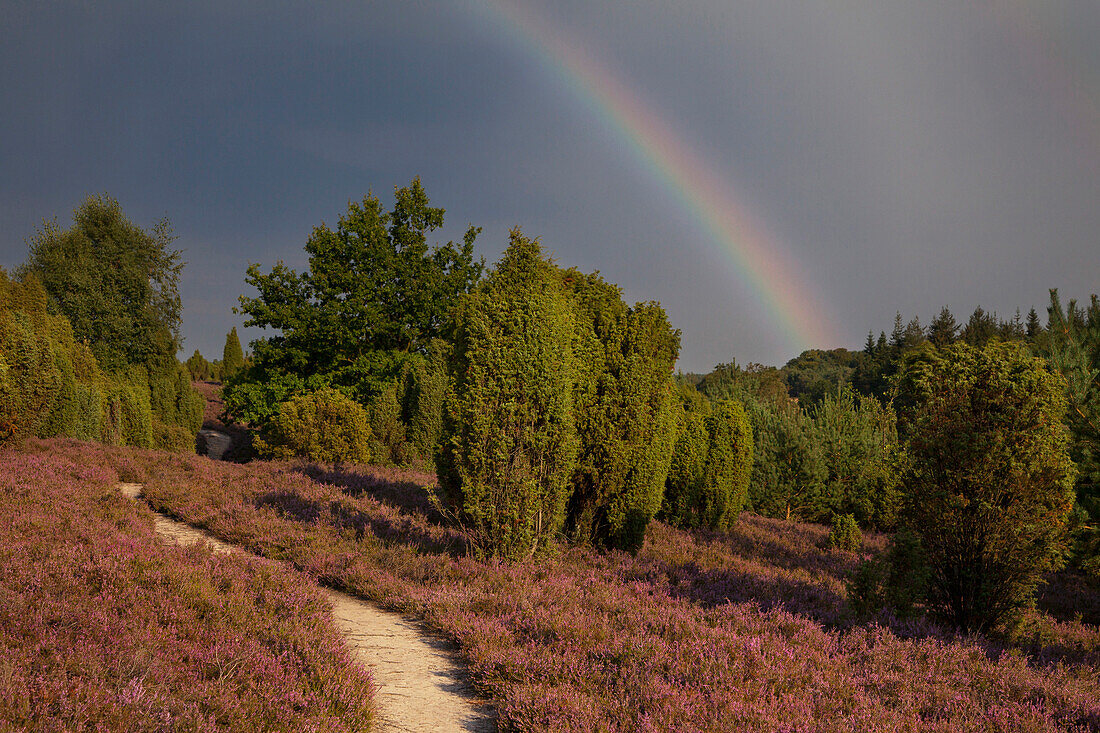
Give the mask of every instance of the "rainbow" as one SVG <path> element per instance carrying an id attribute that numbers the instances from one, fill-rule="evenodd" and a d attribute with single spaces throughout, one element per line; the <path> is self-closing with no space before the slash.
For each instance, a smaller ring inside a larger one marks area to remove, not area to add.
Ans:
<path id="1" fill-rule="evenodd" d="M 823 300 L 815 295 L 808 279 L 802 276 L 786 245 L 775 236 L 744 206 L 733 185 L 703 160 L 645 101 L 581 46 L 533 12 L 502 0 L 481 0 L 476 4 L 523 52 L 534 56 L 543 67 L 560 79 L 566 88 L 629 149 L 639 165 L 664 187 L 689 216 L 698 221 L 725 258 L 731 258 L 740 280 L 764 302 L 782 331 L 786 347 L 795 354 L 812 347 L 830 348 L 844 342 Z"/>

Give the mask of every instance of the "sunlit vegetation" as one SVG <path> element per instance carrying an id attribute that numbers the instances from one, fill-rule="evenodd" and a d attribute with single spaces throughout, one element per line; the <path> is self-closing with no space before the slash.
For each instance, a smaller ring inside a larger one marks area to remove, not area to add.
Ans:
<path id="1" fill-rule="evenodd" d="M 0 450 L 0 644 L 0 729 L 34 731 L 81 730 L 367 730 L 373 714 L 370 672 L 353 662 L 330 620 L 326 603 L 310 579 L 265 560 L 211 554 L 208 548 L 181 549 L 167 546 L 155 536 L 148 510 L 117 492 L 118 468 L 129 478 L 127 462 L 163 461 L 164 453 L 119 454 L 119 461 L 109 461 L 94 443 L 28 441 L 21 452 Z"/>
<path id="2" fill-rule="evenodd" d="M 296 579 L 272 580 L 271 566 L 158 549 L 133 509 L 108 491 L 117 474 L 142 481 L 153 506 L 329 584 L 415 616 L 456 643 L 478 689 L 492 700 L 505 730 L 1097 730 L 1100 718 L 1100 300 L 1064 305 L 1053 290 L 1044 327 L 1036 310 L 1005 320 L 978 307 L 964 323 L 944 307 L 928 326 L 897 313 L 891 333 L 869 334 L 863 350 L 808 350 L 779 368 L 731 361 L 706 374 L 673 374 L 681 337 L 657 302 L 626 303 L 615 283 L 558 264 L 517 227 L 498 263 L 488 268 L 475 255 L 476 226 L 458 243 L 428 244 L 444 217 L 415 178 L 387 212 L 375 196 L 351 204 L 334 229 L 320 224 L 306 243 L 308 270 L 249 268 L 241 308 L 248 325 L 269 329 L 246 354 L 233 327 L 219 361 L 196 353 L 180 364 L 178 279 L 182 265 L 165 222 L 143 232 L 107 196 L 86 200 L 68 231 L 49 224 L 31 240 L 31 259 L 12 276 L 0 271 L 0 443 L 5 443 L 0 517 L 14 540 L 4 547 L 3 641 L 38 677 L 0 673 L 2 722 L 18 725 L 37 716 L 55 727 L 126 726 L 138 709 L 165 711 L 190 725 L 356 728 L 369 717 L 364 674 L 349 670 L 314 598 Z M 293 651 L 233 675 L 243 697 L 229 701 L 221 673 L 198 683 L 192 637 L 217 640 L 247 625 L 242 642 Z M 46 616 L 29 622 L 11 609 L 48 608 L 78 634 L 90 623 L 67 598 L 102 604 L 106 638 L 121 638 L 126 674 L 105 663 L 95 644 L 70 666 Z M 189 455 L 203 410 L 192 380 L 210 400 L 205 420 L 250 439 L 261 459 L 237 466 Z M 177 610 L 187 642 L 169 645 L 148 605 Z M 115 602 L 153 584 L 157 593 L 138 603 L 134 628 Z M 168 680 L 156 688 L 130 689 L 153 666 Z M 307 611 L 295 623 L 281 621 L 290 596 Z M 79 516 L 103 534 L 102 542 L 77 529 Z M 76 708 L 54 702 L 75 689 Z M 265 685 L 284 702 L 262 703 Z"/>

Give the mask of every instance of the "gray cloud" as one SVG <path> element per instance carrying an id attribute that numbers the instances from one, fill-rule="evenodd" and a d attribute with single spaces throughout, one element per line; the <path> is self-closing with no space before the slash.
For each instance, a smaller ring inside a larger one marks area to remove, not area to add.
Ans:
<path id="1" fill-rule="evenodd" d="M 211 2 L 161 8 L 142 3 L 6 3 L 0 45 L 0 265 L 14 266 L 24 258 L 24 239 L 45 216 L 65 220 L 84 194 L 108 190 L 141 225 L 169 215 L 190 261 L 184 277 L 186 347 L 219 356 L 248 261 L 302 263 L 301 247 L 314 224 L 334 221 L 348 202 L 372 189 L 382 196 L 419 173 L 435 202 L 448 208 L 447 239 L 471 222 L 485 226 L 483 254 L 496 260 L 511 224 L 541 238 L 563 264 L 601 270 L 634 300 L 660 299 L 684 334 L 683 369 L 703 370 L 728 359 L 780 363 L 791 357 L 778 324 L 664 187 L 528 48 L 531 40 L 501 37 L 475 3 L 231 4 Z M 1100 7 L 1088 0 L 1024 4 L 1012 2 L 717 2 L 598 4 L 569 0 L 531 6 L 605 62 L 742 191 L 753 211 L 783 240 L 836 311 L 848 343 L 808 346 L 858 346 L 868 329 L 889 329 L 895 309 L 927 319 L 946 303 L 964 318 L 976 304 L 1003 313 L 1045 303 L 1047 287 L 1084 297 L 1100 283 L 1096 232 L 1100 231 L 1100 46 L 1095 43 Z"/>

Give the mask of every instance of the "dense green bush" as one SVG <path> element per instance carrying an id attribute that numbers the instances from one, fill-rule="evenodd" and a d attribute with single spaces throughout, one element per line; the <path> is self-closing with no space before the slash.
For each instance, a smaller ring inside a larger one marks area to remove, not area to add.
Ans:
<path id="1" fill-rule="evenodd" d="M 578 365 L 573 390 L 573 414 L 580 445 L 566 520 L 568 531 L 574 541 L 633 551 L 641 548 L 646 526 L 660 508 L 676 433 L 676 412 L 680 408 L 669 378 L 679 351 L 679 332 L 671 328 L 663 310 L 656 303 L 640 303 L 629 309 L 622 300 L 620 288 L 603 280 L 598 273 L 585 275 L 573 269 L 562 273 L 562 281 L 574 304 L 577 333 L 575 344 Z"/>
<path id="2" fill-rule="evenodd" d="M 908 530 L 901 530 L 891 537 L 887 550 L 883 555 L 863 562 L 857 569 L 847 588 L 849 605 L 858 617 L 868 617 L 886 608 L 898 618 L 908 618 L 916 615 L 927 600 L 928 589 L 931 573 L 920 538 L 916 533 Z"/>
<path id="3" fill-rule="evenodd" d="M 753 466 L 753 432 L 747 415 L 741 403 L 733 399 L 727 399 L 719 403 L 705 421 L 708 434 L 708 447 L 701 494 L 701 502 L 692 510 L 699 513 L 700 522 L 714 529 L 727 530 L 733 525 L 747 501 Z"/>
<path id="4" fill-rule="evenodd" d="M 979 350 L 960 343 L 906 368 L 898 383 L 899 403 L 906 406 L 899 416 L 909 461 L 903 478 L 906 491 L 902 522 L 919 536 L 930 568 L 928 606 L 936 615 L 966 630 L 979 630 L 1005 621 L 1030 602 L 1043 573 L 1056 567 L 1065 549 L 1068 517 L 1073 503 L 1074 467 L 1068 455 L 1069 432 L 1062 422 L 1066 407 L 1063 383 L 1039 359 L 1032 358 L 1018 345 L 994 343 Z"/>
<path id="5" fill-rule="evenodd" d="M 666 480 L 662 517 L 675 526 L 686 528 L 698 526 L 699 516 L 695 508 L 701 506 L 709 441 L 705 415 L 696 411 L 680 410 L 677 439 L 674 445 L 669 471 Z"/>
<path id="6" fill-rule="evenodd" d="M 561 533 L 577 448 L 572 408 L 575 365 L 573 356 L 574 316 L 555 269 L 543 256 L 537 240 L 528 240 L 517 228 L 511 232 L 510 243 L 495 271 L 477 291 L 462 298 L 457 308 L 453 357 L 450 361 L 451 389 L 447 397 L 438 469 L 440 485 L 469 526 L 480 555 L 516 559 L 532 556 Z"/>
<path id="7" fill-rule="evenodd" d="M 103 400 L 103 418 L 101 440 L 109 445 L 129 445 L 148 448 L 153 446 L 153 418 L 149 402 L 149 393 L 145 385 L 136 385 L 124 379 L 108 378 Z"/>
<path id="8" fill-rule="evenodd" d="M 47 295 L 34 275 L 27 275 L 22 282 L 12 282 L 0 268 L 0 442 L 36 435 L 42 437 L 62 436 L 83 439 L 99 439 L 102 427 L 103 376 L 93 355 L 86 345 L 75 340 L 70 324 L 64 317 L 47 313 Z"/>
<path id="9" fill-rule="evenodd" d="M 862 548 L 863 538 L 859 525 L 854 516 L 849 514 L 834 515 L 830 532 L 827 541 L 828 547 L 851 551 L 858 551 Z"/>
<path id="10" fill-rule="evenodd" d="M 255 440 L 254 446 L 260 454 L 278 458 L 304 457 L 310 460 L 333 463 L 346 461 L 364 463 L 371 459 L 370 446 L 372 434 L 366 413 L 358 403 L 334 389 L 330 388 L 296 396 L 280 405 L 263 438 Z"/>
<path id="11" fill-rule="evenodd" d="M 398 385 L 398 396 L 401 406 L 401 418 L 406 427 L 406 437 L 410 450 L 421 458 L 430 460 L 437 451 L 442 430 L 443 406 L 447 388 L 447 361 L 450 350 L 449 344 L 441 339 L 435 339 L 430 342 L 427 355 L 409 361 L 403 368 Z"/>
<path id="12" fill-rule="evenodd" d="M 411 456 L 406 439 L 406 428 L 401 419 L 401 406 L 398 400 L 396 382 L 385 388 L 371 403 L 368 412 L 368 416 L 372 434 L 371 449 L 373 460 L 383 465 L 401 465 L 406 463 Z"/>
<path id="13" fill-rule="evenodd" d="M 58 413 L 48 418 L 49 434 L 93 434 L 95 419 L 82 422 L 72 405 L 93 400 L 95 388 L 77 375 L 68 378 L 67 359 L 76 370 L 83 357 L 73 359 L 69 343 L 85 342 L 99 364 L 115 383 L 124 381 L 143 386 L 148 392 L 138 403 L 147 404 L 158 421 L 196 432 L 201 421 L 203 399 L 190 388 L 190 374 L 175 358 L 180 344 L 181 301 L 178 291 L 182 252 L 169 248 L 175 238 L 167 221 L 159 222 L 148 232 L 128 221 L 118 202 L 107 196 L 91 196 L 73 214 L 73 227 L 63 231 L 55 222 L 49 222 L 29 240 L 29 259 L 18 271 L 26 282 L 40 281 L 52 314 L 60 314 L 68 323 L 68 336 L 48 325 L 49 336 L 58 346 L 55 356 L 64 393 Z M 152 422 L 128 392 L 105 388 L 99 393 L 105 410 L 99 427 L 114 440 L 131 433 L 140 445 L 150 444 Z M 25 313 L 46 312 L 44 301 L 38 306 L 21 308 Z"/>

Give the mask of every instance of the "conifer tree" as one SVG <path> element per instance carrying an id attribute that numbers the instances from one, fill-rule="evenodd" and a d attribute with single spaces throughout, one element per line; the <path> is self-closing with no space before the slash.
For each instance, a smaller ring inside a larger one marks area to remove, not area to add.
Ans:
<path id="1" fill-rule="evenodd" d="M 1026 338 L 1029 343 L 1035 343 L 1044 330 L 1035 308 L 1033 306 L 1028 313 L 1026 324 Z"/>
<path id="2" fill-rule="evenodd" d="M 226 337 L 221 365 L 222 375 L 222 380 L 229 380 L 245 367 L 245 361 L 242 347 L 235 327 L 234 325 Z"/>
<path id="3" fill-rule="evenodd" d="M 952 343 L 956 340 L 959 329 L 959 326 L 947 306 L 944 306 L 937 317 L 932 320 L 929 327 L 929 339 L 936 347 L 943 347 Z"/>
<path id="4" fill-rule="evenodd" d="M 470 526 L 476 552 L 482 556 L 521 559 L 532 556 L 562 532 L 578 440 L 573 425 L 573 389 L 576 367 L 573 351 L 574 311 L 552 263 L 543 257 L 538 241 L 526 238 L 518 228 L 512 230 L 509 245 L 496 269 L 477 291 L 461 298 L 456 312 L 453 355 L 450 362 L 451 387 L 445 408 L 441 456 L 437 464 L 440 485 Z"/>

